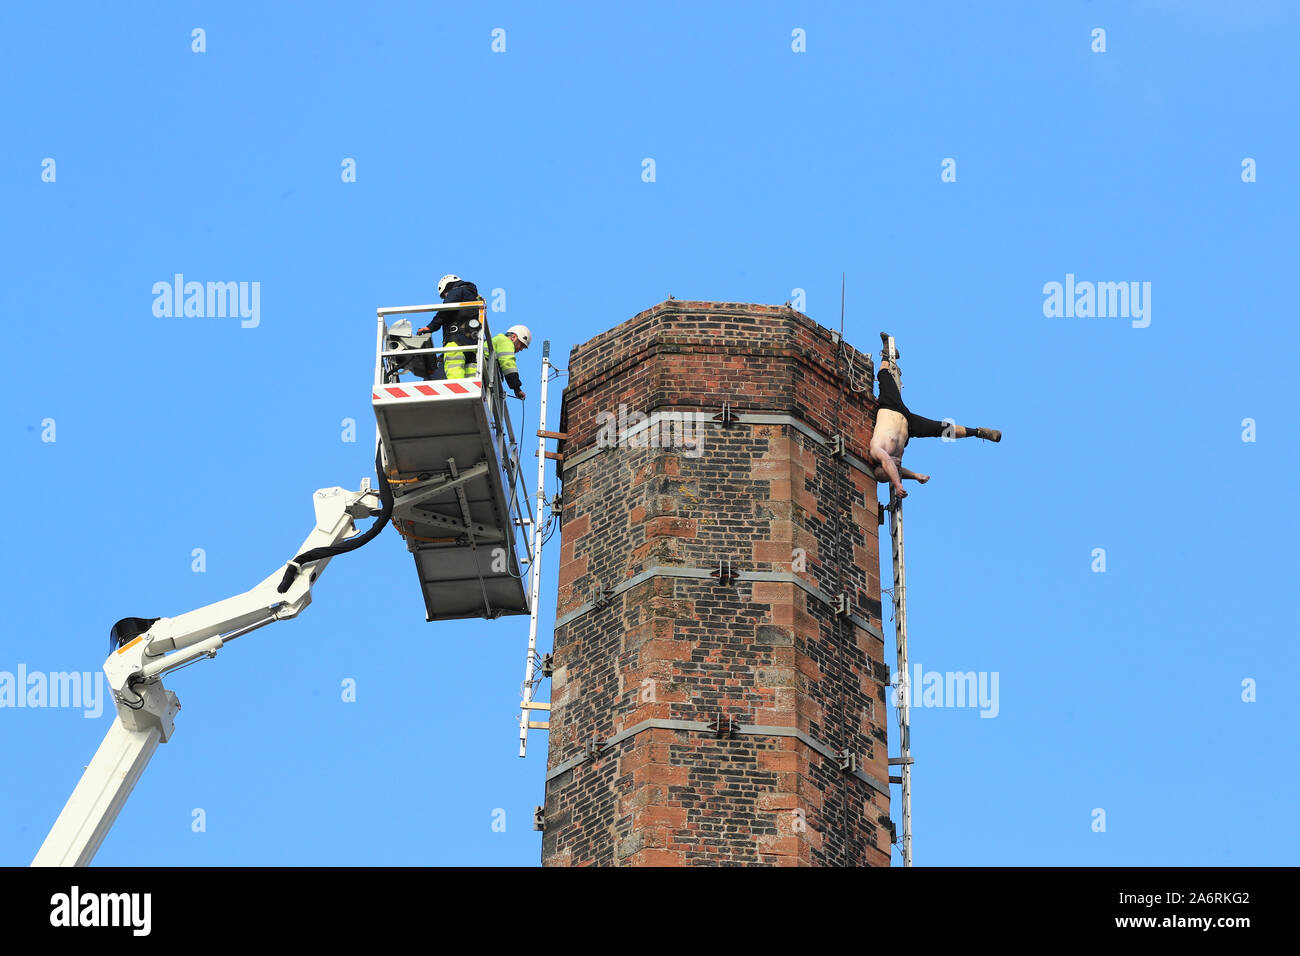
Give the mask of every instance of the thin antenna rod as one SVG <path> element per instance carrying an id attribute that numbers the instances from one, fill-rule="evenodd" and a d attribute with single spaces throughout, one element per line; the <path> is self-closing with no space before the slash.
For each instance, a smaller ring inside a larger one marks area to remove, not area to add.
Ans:
<path id="1" fill-rule="evenodd" d="M 842 271 L 841 304 L 841 317 L 840 336 L 842 342 L 844 338 L 845 318 L 845 297 L 846 273 Z"/>

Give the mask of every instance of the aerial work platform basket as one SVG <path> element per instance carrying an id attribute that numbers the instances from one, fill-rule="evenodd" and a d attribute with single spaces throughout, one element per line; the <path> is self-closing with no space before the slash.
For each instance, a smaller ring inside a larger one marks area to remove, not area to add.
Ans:
<path id="1" fill-rule="evenodd" d="M 478 301 L 378 309 L 378 342 L 372 399 L 385 473 L 394 494 L 393 521 L 414 558 L 428 621 L 531 613 L 524 569 L 529 560 L 527 548 L 518 546 L 518 532 L 532 526 L 531 505 L 520 474 L 519 453 L 488 328 L 485 303 Z M 477 345 L 432 347 L 429 335 L 414 333 L 410 317 L 449 309 L 478 311 Z M 474 354 L 477 374 L 455 379 L 425 378 L 436 372 L 437 358 L 453 351 Z"/>

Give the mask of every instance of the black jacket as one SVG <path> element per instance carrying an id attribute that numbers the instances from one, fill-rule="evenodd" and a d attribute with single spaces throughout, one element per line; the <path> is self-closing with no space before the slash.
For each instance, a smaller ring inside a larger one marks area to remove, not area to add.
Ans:
<path id="1" fill-rule="evenodd" d="M 444 345 L 453 337 L 462 338 L 477 336 L 479 330 L 477 322 L 478 316 L 478 308 L 446 310 L 435 313 L 437 324 L 431 323 L 430 327 L 431 331 L 441 326 Z M 474 283 L 462 280 L 448 284 L 441 295 L 443 303 L 474 301 L 479 300 L 480 296 Z"/>

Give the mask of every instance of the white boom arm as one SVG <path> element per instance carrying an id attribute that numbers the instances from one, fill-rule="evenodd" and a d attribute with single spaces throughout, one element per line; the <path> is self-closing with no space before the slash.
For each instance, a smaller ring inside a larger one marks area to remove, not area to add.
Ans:
<path id="1" fill-rule="evenodd" d="M 284 593 L 277 592 L 287 565 L 242 594 L 175 617 L 158 619 L 147 631 L 111 653 L 103 666 L 118 710 L 114 722 L 33 861 L 33 866 L 85 866 L 93 858 L 159 744 L 169 741 L 180 705 L 176 695 L 162 686 L 161 675 L 203 657 L 212 657 L 228 642 L 272 622 L 293 618 L 312 602 L 312 586 L 331 559 L 327 556 L 305 565 Z M 380 514 L 378 493 L 364 478 L 360 492 L 331 487 L 315 492 L 316 525 L 297 553 L 336 545 L 357 534 L 353 519 Z"/>

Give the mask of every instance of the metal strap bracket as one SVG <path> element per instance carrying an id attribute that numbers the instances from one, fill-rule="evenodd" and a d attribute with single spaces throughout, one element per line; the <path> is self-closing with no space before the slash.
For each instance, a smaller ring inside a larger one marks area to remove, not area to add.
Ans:
<path id="1" fill-rule="evenodd" d="M 607 600 L 658 576 L 708 580 L 714 577 L 715 572 L 690 567 L 657 565 L 649 568 L 604 591 Z M 836 599 L 794 572 L 777 571 L 736 571 L 736 581 L 761 581 L 793 584 L 824 605 L 834 608 Z M 594 599 L 558 617 L 554 625 L 557 629 L 590 612 L 605 606 Z M 850 609 L 845 616 L 855 625 L 865 630 L 877 638 L 883 640 L 882 632 L 866 619 Z"/>
<path id="2" fill-rule="evenodd" d="M 729 401 L 722 404 L 720 412 L 712 417 L 712 421 L 717 422 L 724 427 L 728 427 L 738 421 L 739 417 L 732 409 L 731 403 Z"/>
<path id="3" fill-rule="evenodd" d="M 739 579 L 740 573 L 735 567 L 730 557 L 719 557 L 719 562 L 718 567 L 714 571 L 710 572 L 710 577 L 716 578 L 721 586 L 729 586 L 735 583 Z"/>
<path id="4" fill-rule="evenodd" d="M 705 728 L 717 738 L 734 738 L 740 725 L 731 717 L 720 714 L 708 723 Z"/>
<path id="5" fill-rule="evenodd" d="M 651 718 L 616 733 L 593 751 L 591 743 L 575 756 L 550 769 L 545 778 L 548 783 L 597 755 L 601 751 L 649 729 L 670 729 L 716 734 L 713 723 L 668 719 Z M 735 723 L 730 736 L 758 736 L 793 737 L 824 757 L 841 765 L 847 752 L 834 750 L 796 727 L 767 725 L 750 725 Z M 851 767 L 839 767 L 864 783 L 876 792 L 889 797 L 888 783 L 879 781 L 859 769 L 854 755 Z"/>

